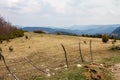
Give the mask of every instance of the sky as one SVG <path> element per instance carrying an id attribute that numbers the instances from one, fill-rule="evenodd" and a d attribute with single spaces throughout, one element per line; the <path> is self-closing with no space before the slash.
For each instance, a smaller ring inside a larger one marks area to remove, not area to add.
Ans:
<path id="1" fill-rule="evenodd" d="M 108 24 L 120 24 L 120 0 L 0 0 L 0 15 L 2 16 L 8 21 L 15 25 L 26 26 L 45 26 L 62 27 L 66 27 L 74 25 L 84 25 L 103 24 L 101 25 Z"/>

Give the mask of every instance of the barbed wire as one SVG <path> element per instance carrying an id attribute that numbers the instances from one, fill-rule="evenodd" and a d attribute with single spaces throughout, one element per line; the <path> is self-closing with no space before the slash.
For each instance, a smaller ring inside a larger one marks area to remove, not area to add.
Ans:
<path id="1" fill-rule="evenodd" d="M 65 52 L 61 51 L 62 49 L 60 45 L 58 44 L 44 48 L 39 49 L 38 53 L 37 52 L 34 54 L 32 55 L 35 55 L 31 57 L 33 57 L 41 54 L 37 54 L 39 53 L 43 53 L 41 52 L 49 54 L 53 53 L 53 54 L 57 53 L 61 54 L 60 55 L 64 53 Z M 78 42 L 77 41 L 76 43 L 66 44 L 65 43 L 65 47 L 67 51 L 67 55 L 69 56 L 70 54 L 79 53 L 78 45 L 79 46 Z M 26 63 L 25 59 L 21 58 L 23 59 L 17 60 L 13 59 L 10 63 L 9 61 L 9 67 L 12 67 L 16 65 L 17 64 L 21 64 L 28 65 L 28 63 Z M 27 74 L 24 72 L 27 72 L 33 70 L 34 72 L 35 68 L 31 68 L 33 67 L 29 68 L 23 67 L 25 68 L 21 68 L 24 70 L 15 70 L 16 75 L 17 74 L 23 73 Z M 62 57 L 58 57 L 58 58 L 57 60 L 57 56 L 56 59 L 59 63 L 59 59 L 60 60 L 64 61 L 64 58 Z M 61 68 L 62 69 L 66 68 L 64 66 L 66 64 L 61 63 L 63 66 L 62 65 Z M 41 65 L 42 64 L 37 63 L 37 67 L 38 66 L 42 68 Z M 1 70 L 6 67 L 3 66 L 0 66 L 0 70 Z M 71 64 L 69 65 L 70 67 L 74 65 L 75 64 Z M 55 67 L 49 67 L 49 69 L 53 69 L 54 70 L 53 68 Z M 56 68 L 61 67 L 59 66 L 55 66 Z M 71 62 L 68 63 L 74 63 L 75 61 Z M 51 58 L 54 56 L 50 56 Z M 50 52 L 52 50 L 51 49 L 54 51 Z M 56 55 L 60 56 L 58 54 Z M 33 74 L 35 73 L 30 73 Z M 48 50 L 49 52 L 47 52 Z M 77 55 L 76 57 L 78 57 Z M 42 58 L 42 55 L 41 56 Z"/>

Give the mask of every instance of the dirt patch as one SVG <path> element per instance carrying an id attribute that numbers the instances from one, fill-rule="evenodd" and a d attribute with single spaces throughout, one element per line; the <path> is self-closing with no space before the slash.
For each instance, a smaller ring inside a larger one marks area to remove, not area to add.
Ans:
<path id="1" fill-rule="evenodd" d="M 120 63 L 116 64 L 115 64 L 110 67 L 109 69 L 109 71 L 110 69 L 113 74 L 116 80 L 120 80 Z"/>
<path id="2" fill-rule="evenodd" d="M 105 78 L 106 74 L 105 73 L 107 72 L 103 72 L 107 69 L 102 65 L 104 64 L 90 64 L 83 67 L 88 70 L 82 74 L 86 77 L 87 80 L 103 80 Z"/>

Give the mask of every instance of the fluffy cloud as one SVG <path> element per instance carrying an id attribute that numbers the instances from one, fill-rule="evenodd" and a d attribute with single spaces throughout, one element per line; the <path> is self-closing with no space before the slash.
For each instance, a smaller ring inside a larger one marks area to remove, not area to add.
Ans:
<path id="1" fill-rule="evenodd" d="M 47 24 L 48 25 L 58 25 L 79 24 L 79 22 L 86 23 L 86 22 L 91 23 L 100 23 L 98 22 L 105 23 L 111 23 L 113 20 L 113 23 L 119 23 L 120 19 L 120 0 L 1 0 L 0 3 L 0 14 L 5 15 L 3 14 L 7 15 L 10 19 L 10 20 L 14 22 L 15 21 L 15 23 L 19 23 L 24 24 L 23 21 L 20 20 L 21 18 L 25 20 L 31 20 L 35 20 L 35 22 L 33 21 L 32 24 L 36 24 L 36 23 L 41 25 L 43 22 L 43 25 Z M 42 23 L 37 22 L 37 21 L 41 21 Z M 13 17 L 17 17 L 14 19 L 12 17 Z M 16 19 L 18 20 L 14 20 Z"/>
<path id="2" fill-rule="evenodd" d="M 45 11 L 47 7 L 52 7 L 50 8 L 51 10 L 52 11 L 56 13 L 63 14 L 67 14 L 75 12 L 73 13 L 75 14 L 88 14 L 88 12 L 90 13 L 94 13 L 94 12 L 98 14 L 98 13 L 103 15 L 103 13 L 108 13 L 106 12 L 111 13 L 110 12 L 114 14 L 114 15 L 119 12 L 120 5 L 120 1 L 118 0 L 51 0 L 53 1 L 49 0 L 1 0 L 0 2 L 0 6 L 1 8 L 5 8 L 4 10 L 10 9 L 14 11 L 16 10 L 16 12 L 25 13 L 35 13 L 43 11 L 44 13 L 44 9 Z M 103 12 L 104 10 L 105 12 Z"/>
<path id="3" fill-rule="evenodd" d="M 2 12 L 7 11 L 9 12 L 10 11 L 13 12 L 11 11 L 18 13 L 30 13 L 28 14 L 33 13 L 35 13 L 40 11 L 41 9 L 41 4 L 36 0 L 2 0 L 0 3 L 0 8 L 1 6 L 0 10 L 1 8 L 5 11 Z"/>
<path id="4" fill-rule="evenodd" d="M 15 5 L 13 4 L 15 4 L 20 0 L 10 0 L 12 1 L 8 0 L 1 0 L 0 3 L 1 6 L 9 6 L 10 7 Z"/>
<path id="5" fill-rule="evenodd" d="M 44 4 L 47 4 L 53 8 L 56 12 L 61 13 L 66 13 L 67 10 L 70 6 L 67 4 L 72 0 L 51 0 L 53 1 L 47 0 L 43 0 Z"/>

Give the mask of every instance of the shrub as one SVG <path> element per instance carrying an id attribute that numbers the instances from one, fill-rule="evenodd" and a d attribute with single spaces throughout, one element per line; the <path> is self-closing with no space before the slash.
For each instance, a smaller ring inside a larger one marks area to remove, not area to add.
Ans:
<path id="1" fill-rule="evenodd" d="M 32 32 L 37 33 L 44 34 L 47 33 L 41 30 L 36 30 Z"/>
<path id="2" fill-rule="evenodd" d="M 102 42 L 107 43 L 109 40 L 109 36 L 106 34 L 105 33 L 102 37 Z"/>
<path id="3" fill-rule="evenodd" d="M 20 29 L 18 29 L 14 26 L 12 25 L 8 22 L 3 19 L 5 18 L 0 17 L 0 41 L 5 40 L 14 39 L 12 38 L 20 37 L 24 36 L 24 31 Z"/>
<path id="4" fill-rule="evenodd" d="M 58 35 L 61 35 L 61 33 L 59 32 L 55 33 Z"/>
<path id="5" fill-rule="evenodd" d="M 0 80 L 5 80 L 6 79 L 5 76 L 1 75 L 0 76 Z"/>
<path id="6" fill-rule="evenodd" d="M 80 36 L 85 37 L 85 35 L 83 34 Z"/>
<path id="7" fill-rule="evenodd" d="M 95 36 L 98 38 L 102 38 L 102 34 L 96 34 Z"/>
<path id="8" fill-rule="evenodd" d="M 8 37 L 11 39 L 18 37 L 20 37 L 24 36 L 24 31 L 17 29 L 13 31 L 12 31 L 10 36 Z"/>
<path id="9" fill-rule="evenodd" d="M 0 48 L 0 51 L 2 51 L 2 48 Z"/>
<path id="10" fill-rule="evenodd" d="M 27 48 L 32 48 L 30 46 Z"/>
<path id="11" fill-rule="evenodd" d="M 113 37 L 114 40 L 112 41 L 116 42 L 117 40 L 116 36 Z"/>
<path id="12" fill-rule="evenodd" d="M 84 44 L 88 44 L 86 43 L 88 42 L 84 41 L 83 40 Z"/>
<path id="13" fill-rule="evenodd" d="M 116 42 L 117 41 L 115 37 L 114 42 Z"/>
<path id="14" fill-rule="evenodd" d="M 10 46 L 9 49 L 10 52 L 14 51 L 13 50 L 12 46 Z"/>
<path id="15" fill-rule="evenodd" d="M 25 35 L 25 39 L 28 39 L 28 37 L 29 36 Z"/>
<path id="16" fill-rule="evenodd" d="M 0 40 L 0 44 L 4 43 L 2 42 L 4 41 Z"/>

